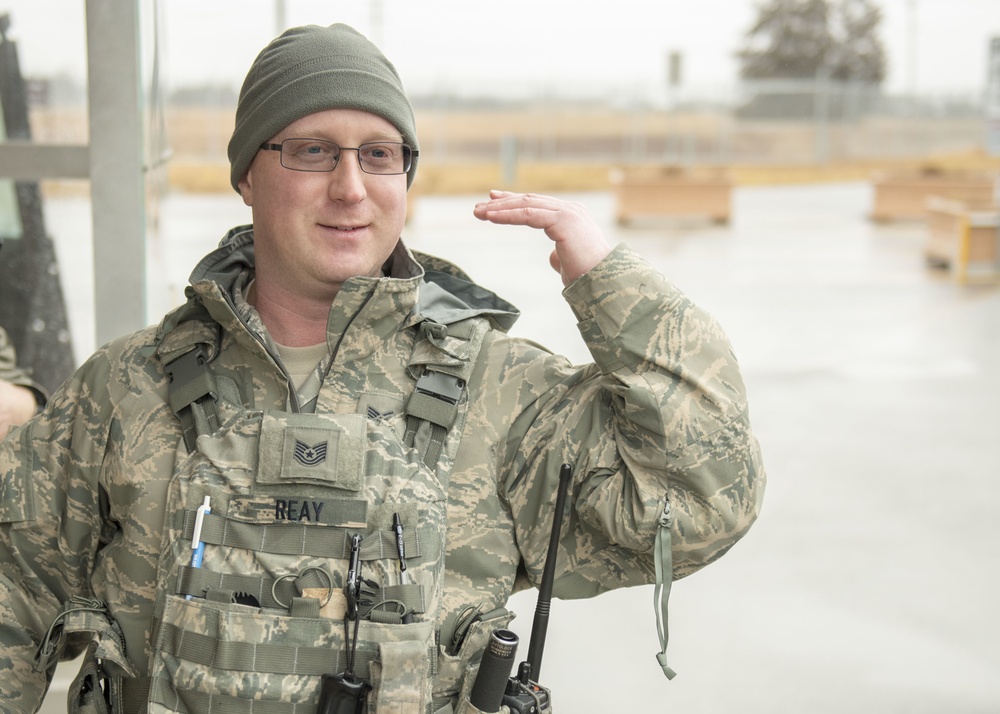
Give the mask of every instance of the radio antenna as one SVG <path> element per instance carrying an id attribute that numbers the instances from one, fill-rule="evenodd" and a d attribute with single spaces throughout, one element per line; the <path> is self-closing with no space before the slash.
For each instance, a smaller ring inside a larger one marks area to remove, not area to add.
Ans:
<path id="1" fill-rule="evenodd" d="M 561 468 L 555 507 L 553 513 L 553 524 L 535 611 L 526 663 L 530 665 L 530 678 L 536 682 L 540 681 L 540 669 L 550 610 L 561 524 L 564 516 L 565 503 L 572 476 L 572 465 L 564 463 Z"/>

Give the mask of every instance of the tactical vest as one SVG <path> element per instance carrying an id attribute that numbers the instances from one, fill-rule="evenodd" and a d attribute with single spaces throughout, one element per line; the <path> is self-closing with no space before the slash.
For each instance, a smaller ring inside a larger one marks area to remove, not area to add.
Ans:
<path id="1" fill-rule="evenodd" d="M 432 687 L 444 677 L 465 699 L 472 682 L 466 667 L 494 628 L 507 626 L 512 616 L 506 610 L 480 617 L 467 633 L 462 661 L 439 663 L 437 625 L 443 581 L 448 480 L 457 443 L 443 449 L 449 433 L 461 434 L 468 402 L 468 382 L 489 323 L 477 316 L 449 325 L 422 322 L 407 371 L 417 380 L 405 406 L 405 429 L 370 414 L 308 414 L 246 408 L 247 386 L 213 372 L 206 335 L 219 328 L 194 319 L 173 329 L 190 332 L 192 347 L 163 365 L 170 380 L 169 402 L 185 434 L 169 490 L 157 582 L 151 673 L 141 677 L 125 656 L 122 633 L 101 601 L 71 600 L 60 614 L 39 650 L 36 666 L 44 669 L 59 657 L 69 634 L 93 637 L 85 663 L 70 692 L 70 711 L 90 713 L 147 711 L 151 714 L 219 712 L 278 714 L 315 713 L 323 676 L 350 671 L 370 688 L 366 712 L 451 712 L 453 707 L 432 701 Z"/>

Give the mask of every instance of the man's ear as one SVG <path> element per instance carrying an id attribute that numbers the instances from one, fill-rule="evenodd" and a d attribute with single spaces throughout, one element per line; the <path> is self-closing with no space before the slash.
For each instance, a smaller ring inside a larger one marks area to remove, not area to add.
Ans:
<path id="1" fill-rule="evenodd" d="M 248 169 L 243 178 L 237 184 L 239 188 L 241 196 L 245 205 L 249 206 L 253 205 L 252 172 L 252 170 Z"/>

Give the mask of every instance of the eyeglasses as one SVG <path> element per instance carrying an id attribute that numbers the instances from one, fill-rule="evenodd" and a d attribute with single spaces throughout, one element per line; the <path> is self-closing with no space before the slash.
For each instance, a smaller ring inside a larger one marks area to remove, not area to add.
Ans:
<path id="1" fill-rule="evenodd" d="M 279 144 L 265 143 L 259 147 L 263 150 L 280 151 L 280 164 L 287 169 L 309 172 L 331 172 L 336 168 L 344 151 L 356 151 L 361 170 L 369 174 L 384 175 L 406 174 L 411 169 L 413 157 L 419 153 L 406 144 L 395 142 L 373 142 L 362 144 L 357 148 L 342 147 L 333 142 L 323 140 L 306 138 L 289 138 Z"/>

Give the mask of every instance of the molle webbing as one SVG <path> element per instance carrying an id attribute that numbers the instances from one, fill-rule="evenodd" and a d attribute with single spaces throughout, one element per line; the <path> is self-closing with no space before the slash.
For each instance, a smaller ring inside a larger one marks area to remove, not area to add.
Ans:
<path id="1" fill-rule="evenodd" d="M 276 702 L 242 699 L 220 695 L 211 695 L 188 691 L 174 691 L 167 682 L 158 680 L 154 684 L 152 702 L 174 711 L 194 711 L 212 714 L 316 714 L 318 702 Z M 433 714 L 429 705 L 424 712 L 415 712 L 412 714 Z"/>
<path id="2" fill-rule="evenodd" d="M 253 596 L 263 608 L 288 608 L 293 599 L 302 596 L 305 591 L 312 589 L 330 590 L 333 586 L 330 576 L 322 576 L 317 568 L 311 568 L 293 577 L 275 578 L 229 573 L 218 573 L 206 568 L 197 568 L 182 566 L 178 575 L 175 594 L 202 597 L 213 591 L 225 591 L 233 593 L 246 593 Z M 402 610 L 420 614 L 426 613 L 426 604 L 422 585 L 414 583 L 394 585 L 387 585 L 379 590 L 380 603 L 398 603 Z M 363 616 L 370 613 L 372 606 L 360 607 Z"/>
<path id="3" fill-rule="evenodd" d="M 235 593 L 246 593 L 255 597 L 262 608 L 287 608 L 294 598 L 301 596 L 304 591 L 312 587 L 328 590 L 332 586 L 329 576 L 325 577 L 316 571 L 305 572 L 293 578 L 278 579 L 232 573 L 219 573 L 206 568 L 195 568 L 188 566 L 182 566 L 178 575 L 175 593 L 179 595 L 205 597 L 207 593 L 220 590 Z"/>
<path id="4" fill-rule="evenodd" d="M 326 527 L 314 524 L 256 524 L 233 520 L 221 515 L 208 513 L 204 516 L 200 540 L 207 544 L 285 555 L 303 555 L 347 559 L 350 554 L 350 531 L 340 528 Z M 397 557 L 395 534 L 387 529 L 372 533 L 362 541 L 360 555 L 362 560 L 393 559 Z M 404 546 L 408 557 L 419 557 L 425 554 L 418 528 L 409 528 L 404 535 Z M 187 510 L 182 513 L 184 537 L 189 540 L 193 537 L 196 510 Z"/>
<path id="5" fill-rule="evenodd" d="M 246 523 L 210 513 L 204 515 L 200 539 L 205 544 L 274 554 L 349 559 L 351 533 L 345 529 L 303 524 L 260 524 Z M 263 608 L 285 607 L 309 588 L 329 588 L 334 585 L 329 575 L 321 575 L 318 569 L 310 568 L 294 578 L 277 579 L 234 573 L 217 573 L 207 568 L 180 566 L 174 594 L 202 597 L 211 590 L 244 592 L 254 596 Z M 397 559 L 396 534 L 386 529 L 371 533 L 362 540 L 359 555 L 362 561 Z M 423 587 L 415 583 L 383 587 L 381 591 L 382 602 L 391 601 L 401 604 L 405 610 L 421 613 L 427 611 Z M 403 535 L 403 544 L 408 557 L 416 559 L 430 555 L 418 528 L 410 528 Z M 184 539 L 192 540 L 197 510 L 186 510 L 177 515 L 184 520 L 181 527 Z"/>
<path id="6" fill-rule="evenodd" d="M 344 647 L 313 647 L 267 643 L 220 642 L 215 637 L 181 629 L 165 623 L 160 630 L 160 646 L 163 651 L 181 660 L 204 666 L 232 671 L 265 674 L 287 674 L 315 676 L 344 671 L 347 665 L 347 653 Z M 377 644 L 361 641 L 358 645 L 354 662 L 354 673 L 365 679 L 370 679 L 369 665 L 377 656 Z M 432 646 L 428 648 L 427 656 L 432 662 L 436 661 Z"/>
<path id="7" fill-rule="evenodd" d="M 158 649 L 176 660 L 202 667 L 276 678 L 286 675 L 317 677 L 334 672 L 344 672 L 348 664 L 345 647 L 334 644 L 285 644 L 280 642 L 254 643 L 220 639 L 210 634 L 218 632 L 227 616 L 225 612 L 203 611 L 203 632 L 180 628 L 169 623 L 158 622 Z M 193 692 L 174 688 L 170 683 L 153 680 L 152 701 L 182 711 L 219 712 L 316 712 L 316 702 L 312 702 L 311 709 L 285 702 L 252 701 Z M 377 660 L 383 660 L 386 654 L 370 636 L 365 636 L 363 626 L 353 663 L 354 674 L 367 680 L 372 677 L 371 666 Z M 426 650 L 427 669 L 432 677 L 438 673 L 437 649 L 432 639 Z"/>

